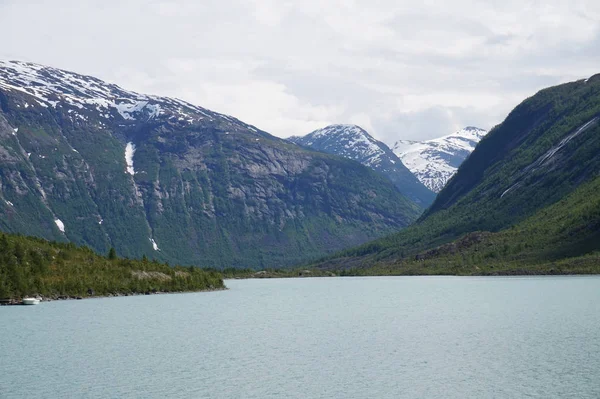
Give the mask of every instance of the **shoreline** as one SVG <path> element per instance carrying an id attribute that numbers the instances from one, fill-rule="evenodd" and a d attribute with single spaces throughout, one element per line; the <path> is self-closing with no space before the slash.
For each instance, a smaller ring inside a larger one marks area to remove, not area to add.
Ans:
<path id="1" fill-rule="evenodd" d="M 558 276 L 599 276 L 600 273 L 591 273 L 587 271 L 566 271 L 549 270 L 545 271 L 533 270 L 522 270 L 508 270 L 491 272 L 463 273 L 446 273 L 442 271 L 429 273 L 415 273 L 411 272 L 401 273 L 367 273 L 363 274 L 359 273 L 351 274 L 305 274 L 301 275 L 273 272 L 258 274 L 231 276 L 224 276 L 223 280 L 267 279 L 290 278 L 296 278 L 300 279 L 307 278 L 353 277 L 409 277 L 432 276 L 465 277 L 513 277 Z"/>
<path id="2" fill-rule="evenodd" d="M 71 295 L 57 295 L 46 297 L 39 295 L 31 297 L 40 299 L 40 304 L 46 302 L 60 301 L 81 300 L 99 298 L 97 299 L 119 297 L 142 296 L 158 295 L 177 294 L 208 292 L 225 291 L 229 289 L 229 288 L 225 286 L 222 288 L 214 288 L 186 291 L 151 291 L 136 293 L 138 292 L 116 293 L 105 295 L 69 296 Z M 23 298 L 11 298 L 7 299 L 0 299 L 0 306 L 32 306 L 30 305 L 25 305 L 21 302 Z"/>
<path id="3" fill-rule="evenodd" d="M 233 280 L 287 279 L 333 278 L 374 277 L 483 277 L 541 277 L 545 276 L 550 277 L 571 276 L 575 277 L 594 276 L 600 276 L 600 273 L 588 273 L 566 272 L 562 273 L 552 272 L 534 272 L 516 273 L 508 271 L 509 272 L 460 274 L 438 273 L 417 273 L 395 274 L 359 274 L 337 275 L 333 274 L 325 275 L 312 274 L 296 275 L 285 274 L 279 275 L 275 273 L 241 276 L 224 277 L 222 281 Z M 225 291 L 229 289 L 226 285 L 222 288 L 213 288 L 197 290 L 181 291 L 158 291 L 136 292 L 115 293 L 104 295 L 89 295 L 83 296 L 55 295 L 46 297 L 39 295 L 31 297 L 40 299 L 40 303 L 56 301 L 77 300 L 100 298 L 159 295 Z M 22 298 L 5 298 L 0 300 L 0 307 L 5 306 L 32 306 L 30 305 L 23 305 Z"/>

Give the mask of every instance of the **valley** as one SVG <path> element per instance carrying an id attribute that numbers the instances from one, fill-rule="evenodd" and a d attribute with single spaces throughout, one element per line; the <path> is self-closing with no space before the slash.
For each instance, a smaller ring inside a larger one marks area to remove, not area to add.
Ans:
<path id="1" fill-rule="evenodd" d="M 599 126 L 596 119 L 600 109 L 600 76 L 596 75 L 585 81 L 581 80 L 542 90 L 516 107 L 503 122 L 486 135 L 418 221 L 403 231 L 324 259 L 314 266 L 329 270 L 358 269 L 357 273 L 412 274 L 463 274 L 598 273 L 598 253 L 600 242 L 598 238 L 598 177 L 600 173 L 600 160 L 596 154 L 600 151 Z"/>
<path id="2" fill-rule="evenodd" d="M 0 203 L 0 399 L 114 398 L 133 399 L 361 399 L 600 398 L 600 5 L 598 0 L 526 2 L 472 1 L 441 2 L 381 1 L 88 1 L 0 1 Z"/>
<path id="3" fill-rule="evenodd" d="M 282 140 L 234 118 L 174 99 L 138 94 L 91 77 L 30 63 L 0 63 L 0 197 L 0 227 L 13 240 L 26 240 L 12 234 L 23 234 L 60 242 L 31 241 L 43 246 L 71 245 L 70 250 L 105 254 L 113 246 L 117 255 L 158 265 L 162 262 L 203 267 L 236 278 L 348 275 L 443 274 L 473 275 L 598 273 L 598 174 L 600 81 L 597 77 L 545 89 L 521 103 L 490 133 L 471 126 L 451 135 L 421 143 L 397 141 L 392 149 L 356 125 L 332 125 L 303 136 Z M 13 281 L 2 289 L 10 296 L 43 291 L 47 275 L 32 269 L 18 278 L 8 257 L 1 273 Z M 118 284 L 116 279 L 99 289 L 92 281 L 69 288 L 53 286 L 50 291 L 84 293 L 86 285 L 101 293 Z M 53 257 L 45 271 L 60 268 Z M 50 253 L 38 248 L 24 253 Z M 104 262 L 91 257 L 88 265 Z"/>

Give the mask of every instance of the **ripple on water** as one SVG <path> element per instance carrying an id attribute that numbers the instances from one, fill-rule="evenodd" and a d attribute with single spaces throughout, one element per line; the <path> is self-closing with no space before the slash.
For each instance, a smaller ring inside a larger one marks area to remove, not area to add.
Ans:
<path id="1" fill-rule="evenodd" d="M 559 397 L 600 398 L 600 311 L 600 277 L 465 278 L 453 277 L 388 277 L 227 281 L 230 290 L 206 293 L 114 298 L 44 303 L 36 307 L 0 307 L 0 398 L 109 397 L 132 398 L 404 398 Z"/>

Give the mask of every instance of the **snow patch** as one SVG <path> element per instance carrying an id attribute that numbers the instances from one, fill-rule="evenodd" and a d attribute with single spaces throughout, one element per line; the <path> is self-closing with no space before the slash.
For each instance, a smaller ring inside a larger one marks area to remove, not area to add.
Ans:
<path id="1" fill-rule="evenodd" d="M 589 128 L 590 126 L 598 121 L 597 117 L 591 120 L 582 126 L 577 130 L 573 133 L 564 138 L 559 144 L 552 148 L 545 154 L 541 158 L 537 163 L 540 165 L 551 158 L 570 141 L 577 136 Z"/>
<path id="2" fill-rule="evenodd" d="M 578 129 L 561 140 L 558 144 L 554 146 L 532 163 L 523 169 L 521 173 L 514 178 L 515 183 L 514 183 L 506 190 L 501 194 L 500 199 L 510 192 L 516 189 L 522 185 L 522 179 L 526 176 L 534 172 L 544 166 L 550 159 L 573 139 L 585 131 L 591 126 L 599 121 L 599 117 L 595 117 L 583 125 Z"/>
<path id="3" fill-rule="evenodd" d="M 457 171 L 456 158 L 468 156 L 472 152 L 479 141 L 487 134 L 486 130 L 473 127 L 468 127 L 449 135 L 425 141 L 398 140 L 392 147 L 393 152 L 399 157 L 404 165 L 426 186 L 434 192 L 439 192 Z M 455 160 L 454 164 L 450 163 L 451 158 Z"/>
<path id="4" fill-rule="evenodd" d="M 134 102 L 130 103 L 124 102 L 114 105 L 117 111 L 124 119 L 131 120 L 135 120 L 135 118 L 131 115 L 140 111 L 149 103 L 146 101 L 140 101 L 138 102 Z"/>
<path id="5" fill-rule="evenodd" d="M 501 194 L 500 198 L 502 198 L 512 190 L 516 188 L 517 186 L 516 184 L 510 187 Z"/>
<path id="6" fill-rule="evenodd" d="M 58 218 L 54 220 L 54 221 L 60 231 L 64 233 L 65 231 L 65 226 L 63 222 L 59 219 Z"/>
<path id="7" fill-rule="evenodd" d="M 125 153 L 126 169 L 127 173 L 128 173 L 133 176 L 135 173 L 133 163 L 133 157 L 136 150 L 136 146 L 132 142 L 128 142 L 125 149 Z"/>
<path id="8" fill-rule="evenodd" d="M 156 251 L 160 251 L 160 250 L 157 244 L 153 238 L 149 238 L 149 239 L 151 242 L 154 250 Z"/>

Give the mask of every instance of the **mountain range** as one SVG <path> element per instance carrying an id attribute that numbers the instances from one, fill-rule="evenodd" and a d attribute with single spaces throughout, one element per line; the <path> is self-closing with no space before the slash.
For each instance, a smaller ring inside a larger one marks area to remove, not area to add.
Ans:
<path id="1" fill-rule="evenodd" d="M 172 98 L 139 94 L 95 78 L 32 63 L 0 61 L 0 230 L 86 246 L 102 254 L 114 247 L 120 256 L 213 267 L 264 268 L 302 264 L 348 274 L 471 274 L 600 273 L 600 75 L 542 90 L 518 105 L 503 121 L 489 132 L 470 127 L 447 137 L 422 143 L 398 142 L 394 147 L 397 154 L 355 125 L 332 125 L 301 138 L 280 139 L 232 117 Z M 426 161 L 432 161 L 431 173 L 419 176 L 435 190 L 441 189 L 429 207 L 427 201 L 435 195 L 404 167 L 402 157 L 414 170 L 427 171 Z M 452 178 L 432 172 L 450 172 L 460 164 Z"/>
<path id="2" fill-rule="evenodd" d="M 458 168 L 474 149 L 479 141 L 487 134 L 486 130 L 470 126 L 449 135 L 425 141 L 397 140 L 392 146 L 393 151 L 408 169 L 427 187 L 437 194 L 445 186 L 447 182 L 456 172 Z"/>
<path id="3" fill-rule="evenodd" d="M 408 226 L 423 209 L 400 193 L 390 181 L 357 162 L 300 147 L 231 117 L 177 99 L 136 93 L 92 77 L 32 63 L 0 61 L 0 230 L 87 246 L 104 254 L 113 246 L 120 256 L 139 258 L 143 256 L 173 263 L 218 267 L 276 267 L 294 264 L 379 237 Z"/>
<path id="4" fill-rule="evenodd" d="M 291 142 L 319 151 L 340 156 L 357 161 L 387 177 L 397 187 L 400 192 L 424 208 L 428 207 L 434 200 L 435 194 L 421 183 L 386 144 L 373 138 L 368 132 L 356 125 L 331 125 L 300 137 L 289 137 Z"/>

